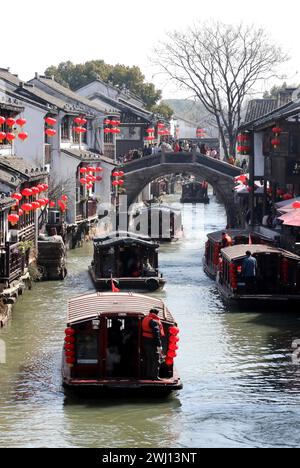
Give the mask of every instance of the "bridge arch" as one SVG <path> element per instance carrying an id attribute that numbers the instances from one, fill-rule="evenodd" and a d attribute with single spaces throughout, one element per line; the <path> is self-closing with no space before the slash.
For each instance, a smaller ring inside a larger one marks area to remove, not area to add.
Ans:
<path id="1" fill-rule="evenodd" d="M 237 224 L 233 190 L 234 184 L 234 178 L 242 173 L 241 169 L 233 166 L 221 161 L 195 153 L 160 153 L 160 154 L 149 156 L 126 164 L 122 168 L 126 175 L 126 188 L 128 200 L 128 208 L 132 205 L 143 190 L 147 185 L 158 178 L 174 173 L 187 173 L 204 178 L 214 189 L 219 199 L 224 205 L 226 210 L 228 223 L 233 226 Z"/>

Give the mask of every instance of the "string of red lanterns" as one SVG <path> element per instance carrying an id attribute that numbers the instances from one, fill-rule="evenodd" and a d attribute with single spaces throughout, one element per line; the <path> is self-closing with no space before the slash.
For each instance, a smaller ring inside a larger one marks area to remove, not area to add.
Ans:
<path id="1" fill-rule="evenodd" d="M 8 132 L 0 131 L 0 142 L 2 142 L 6 140 L 11 143 L 18 137 L 23 142 L 29 137 L 28 133 L 24 131 L 20 131 L 16 133 L 11 132 L 13 131 Z M 0 116 L 0 126 L 3 126 L 6 122 L 6 125 L 10 128 L 14 127 L 14 125 L 16 125 L 22 129 L 27 122 L 25 118 L 19 118 L 16 120 L 12 118 L 6 118 L 2 116 Z"/>
<path id="2" fill-rule="evenodd" d="M 280 146 L 281 142 L 280 138 L 279 138 L 283 130 L 282 128 L 277 126 L 277 127 L 272 128 L 272 133 L 274 134 L 274 138 L 272 139 L 271 140 L 271 144 L 273 147 L 273 149 L 277 149 Z"/>
<path id="3" fill-rule="evenodd" d="M 57 119 L 49 116 L 45 118 L 45 123 L 50 127 L 54 127 L 57 123 Z M 57 131 L 53 128 L 46 128 L 45 130 L 45 134 L 49 137 L 54 137 L 57 133 Z"/>
<path id="4" fill-rule="evenodd" d="M 120 128 L 117 128 L 120 126 L 121 122 L 118 120 L 105 119 L 104 122 L 103 122 L 106 127 L 105 129 L 104 127 L 104 133 L 107 134 L 120 134 L 121 132 Z"/>

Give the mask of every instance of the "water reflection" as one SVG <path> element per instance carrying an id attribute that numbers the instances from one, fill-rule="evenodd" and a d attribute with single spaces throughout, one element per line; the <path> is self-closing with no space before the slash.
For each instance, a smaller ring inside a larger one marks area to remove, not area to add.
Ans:
<path id="1" fill-rule="evenodd" d="M 15 309 L 13 320 L 8 327 L 0 331 L 0 338 L 7 342 L 7 365 L 0 365 L 0 446 L 83 447 L 146 447 L 259 446 L 299 446 L 300 405 L 299 367 L 291 364 L 291 347 L 293 340 L 300 337 L 299 314 L 275 313 L 232 312 L 225 308 L 217 293 L 214 283 L 203 272 L 201 267 L 206 232 L 222 229 L 226 221 L 223 207 L 212 201 L 210 206 L 183 206 L 185 237 L 182 242 L 161 247 L 161 269 L 168 280 L 166 291 L 156 294 L 164 298 L 178 321 L 181 332 L 180 351 L 177 363 L 184 385 L 184 391 L 165 400 L 113 400 L 103 402 L 67 399 L 61 388 L 60 366 L 67 298 L 94 289 L 86 271 L 92 255 L 92 245 L 70 253 L 68 261 L 69 278 L 63 283 L 43 283 L 35 285 L 33 294 L 25 294 Z"/>

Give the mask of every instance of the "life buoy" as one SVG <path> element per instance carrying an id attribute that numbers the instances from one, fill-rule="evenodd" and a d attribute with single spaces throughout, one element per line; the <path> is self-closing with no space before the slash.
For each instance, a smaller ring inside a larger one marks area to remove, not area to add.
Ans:
<path id="1" fill-rule="evenodd" d="M 149 278 L 146 282 L 146 286 L 149 291 L 154 291 L 158 289 L 159 287 L 159 281 L 157 279 L 153 278 Z"/>

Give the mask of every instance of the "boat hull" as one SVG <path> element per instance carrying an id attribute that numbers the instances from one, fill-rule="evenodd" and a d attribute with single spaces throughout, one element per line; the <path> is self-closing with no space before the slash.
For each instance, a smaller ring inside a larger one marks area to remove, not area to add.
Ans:
<path id="1" fill-rule="evenodd" d="M 125 290 L 129 289 L 130 290 L 155 291 L 161 289 L 163 289 L 166 283 L 165 279 L 161 277 L 146 277 L 144 278 L 113 278 L 117 283 L 119 288 Z M 89 272 L 96 289 L 99 291 L 111 291 L 111 279 L 104 278 L 104 279 L 97 278 L 94 271 L 92 267 L 90 267 Z"/>

